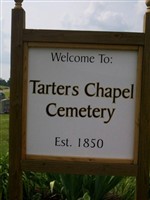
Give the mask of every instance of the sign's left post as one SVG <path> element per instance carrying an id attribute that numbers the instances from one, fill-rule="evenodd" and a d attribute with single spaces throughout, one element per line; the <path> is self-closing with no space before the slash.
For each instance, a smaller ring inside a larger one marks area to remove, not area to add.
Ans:
<path id="1" fill-rule="evenodd" d="M 10 105 L 10 113 L 9 136 L 9 200 L 21 200 L 22 198 L 22 178 L 21 159 L 22 129 L 22 111 L 23 77 L 23 30 L 25 27 L 25 12 L 22 7 L 22 4 L 23 0 L 15 0 L 15 7 L 12 11 L 12 16 L 11 39 L 11 76 Z"/>

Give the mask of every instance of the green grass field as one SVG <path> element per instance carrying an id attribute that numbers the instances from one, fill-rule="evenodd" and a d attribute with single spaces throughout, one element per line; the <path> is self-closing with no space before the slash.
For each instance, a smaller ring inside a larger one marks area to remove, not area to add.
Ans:
<path id="1" fill-rule="evenodd" d="M 9 148 L 8 150 L 9 142 L 9 114 L 0 114 L 0 157 L 8 152 Z"/>
<path id="2" fill-rule="evenodd" d="M 9 144 L 9 114 L 0 114 L 0 157 L 8 152 L 9 148 L 8 150 Z M 10 91 L 9 87 L 3 86 L 0 85 L 0 91 L 2 91 L 5 95 L 8 100 L 10 96 Z"/>

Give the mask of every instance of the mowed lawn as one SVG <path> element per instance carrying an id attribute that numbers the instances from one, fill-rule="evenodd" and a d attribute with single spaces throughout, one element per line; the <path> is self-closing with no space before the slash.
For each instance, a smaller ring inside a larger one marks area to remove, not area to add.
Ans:
<path id="1" fill-rule="evenodd" d="M 5 154 L 9 151 L 9 114 L 0 114 L 0 157 Z M 6 98 L 9 99 L 10 95 L 10 91 L 9 87 L 4 86 L 0 85 L 0 91 L 4 93 Z"/>
<path id="2" fill-rule="evenodd" d="M 9 114 L 0 114 L 0 157 L 8 152 L 9 148 Z"/>

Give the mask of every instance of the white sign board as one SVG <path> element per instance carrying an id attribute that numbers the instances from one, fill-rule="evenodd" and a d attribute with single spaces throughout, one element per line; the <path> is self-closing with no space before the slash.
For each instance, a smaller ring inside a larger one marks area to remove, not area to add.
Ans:
<path id="1" fill-rule="evenodd" d="M 26 154 L 32 156 L 37 156 L 60 157 L 111 159 L 117 159 L 134 160 L 135 117 L 136 89 L 138 50 L 92 49 L 72 48 L 30 47 L 28 51 L 28 64 L 27 117 L 26 140 Z"/>

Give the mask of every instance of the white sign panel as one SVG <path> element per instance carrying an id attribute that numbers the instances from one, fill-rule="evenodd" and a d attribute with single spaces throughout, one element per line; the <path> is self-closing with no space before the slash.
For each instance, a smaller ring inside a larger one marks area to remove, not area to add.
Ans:
<path id="1" fill-rule="evenodd" d="M 136 89 L 136 84 L 137 62 L 138 52 L 130 50 L 114 50 L 62 48 L 44 48 L 30 47 L 28 54 L 28 80 L 27 103 L 26 155 L 75 157 L 88 158 L 113 159 L 124 159 L 133 160 L 134 154 L 135 105 Z"/>

